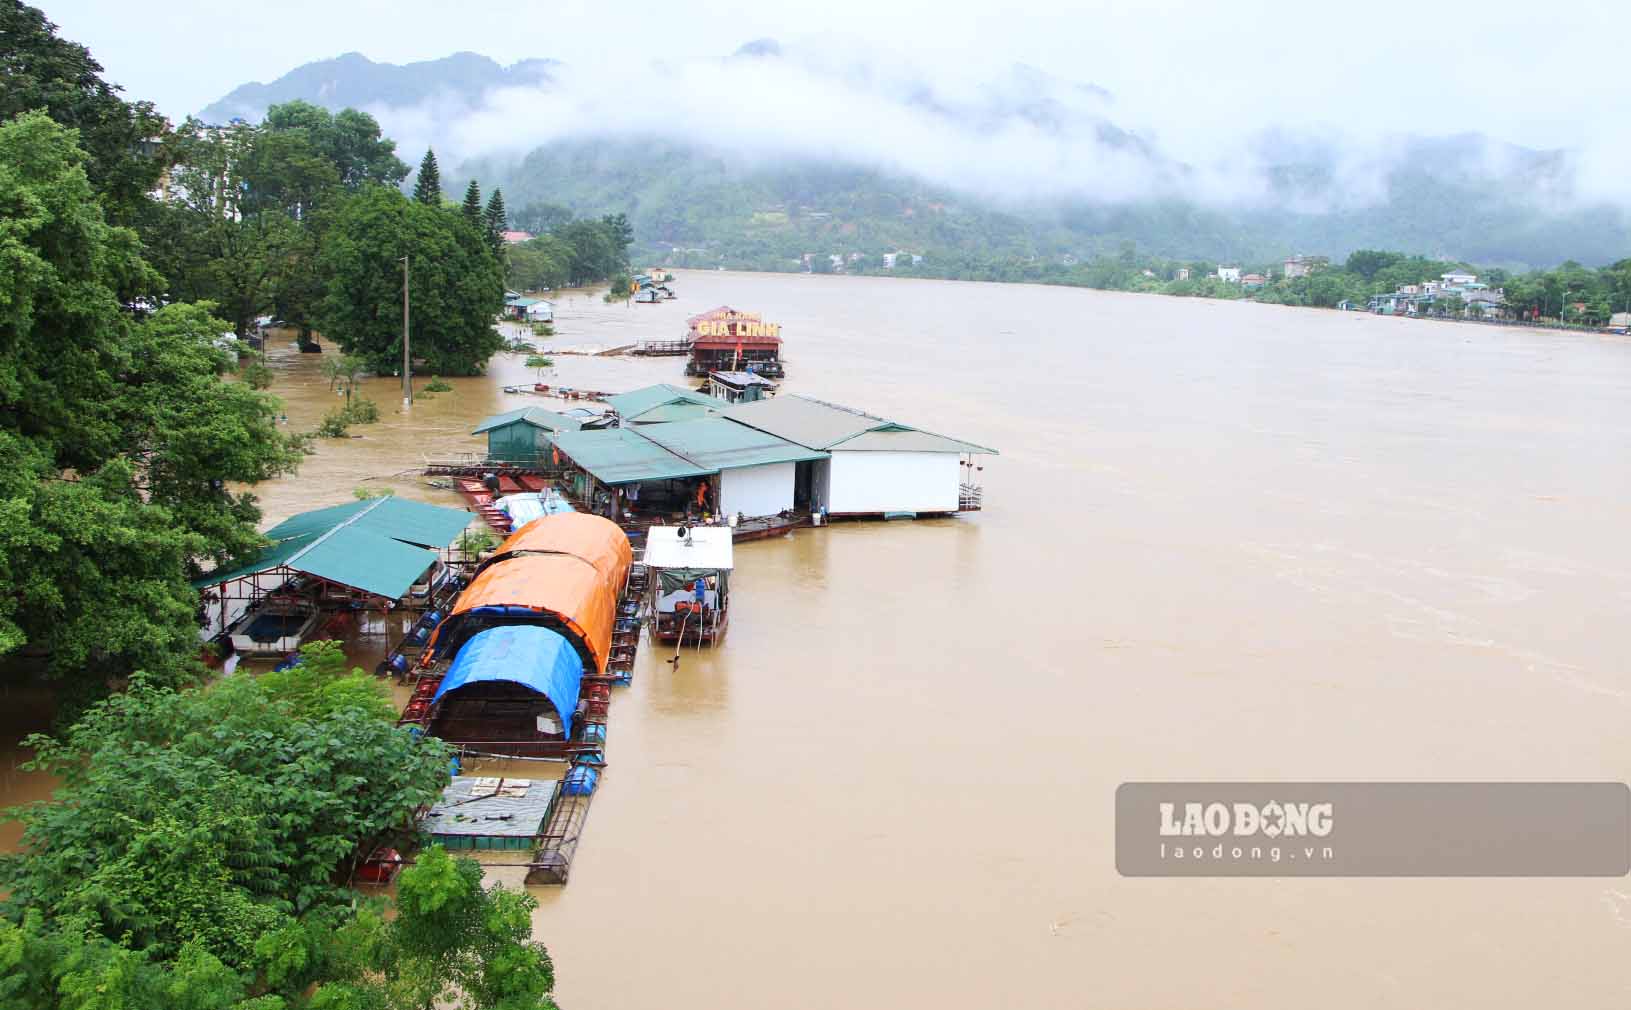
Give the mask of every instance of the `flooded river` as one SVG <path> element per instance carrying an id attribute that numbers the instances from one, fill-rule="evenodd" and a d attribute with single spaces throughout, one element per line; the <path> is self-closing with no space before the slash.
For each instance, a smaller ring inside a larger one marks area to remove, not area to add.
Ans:
<path id="1" fill-rule="evenodd" d="M 1631 602 L 1631 539 L 1623 534 L 1631 488 L 1631 344 L 1616 339 L 1057 288 L 855 278 L 683 273 L 677 303 L 627 307 L 581 296 L 558 307 L 560 346 L 679 336 L 686 315 L 726 302 L 784 325 L 787 387 L 1003 450 L 984 462 L 986 513 L 950 520 L 843 525 L 739 547 L 730 637 L 717 653 L 686 654 L 675 674 L 648 646 L 633 688 L 614 696 L 606 775 L 566 889 L 540 890 L 536 928 L 557 961 L 560 1001 L 576 1010 L 787 1008 L 1611 1006 L 1631 994 L 1631 884 L 1616 880 L 1122 879 L 1113 867 L 1112 793 L 1123 780 L 1631 780 L 1625 613 Z M 514 356 L 401 416 L 392 379 L 367 383 L 386 420 L 309 457 L 299 475 L 262 490 L 268 519 L 347 499 L 364 482 L 455 505 L 412 473 L 421 452 L 474 449 L 468 430 L 480 416 L 534 401 L 498 388 L 531 377 Z M 680 361 L 557 356 L 554 382 L 613 390 L 680 378 Z M 279 344 L 272 359 L 293 426 L 308 429 L 334 401 L 313 360 Z"/>

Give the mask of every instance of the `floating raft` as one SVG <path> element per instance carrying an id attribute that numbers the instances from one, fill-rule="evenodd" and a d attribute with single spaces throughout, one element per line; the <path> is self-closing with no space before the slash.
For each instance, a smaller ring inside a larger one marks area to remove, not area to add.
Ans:
<path id="1" fill-rule="evenodd" d="M 423 823 L 423 829 L 433 841 L 451 850 L 531 850 L 539 843 L 544 833 L 544 824 L 557 797 L 558 786 L 555 781 L 509 778 L 455 776 Z"/>

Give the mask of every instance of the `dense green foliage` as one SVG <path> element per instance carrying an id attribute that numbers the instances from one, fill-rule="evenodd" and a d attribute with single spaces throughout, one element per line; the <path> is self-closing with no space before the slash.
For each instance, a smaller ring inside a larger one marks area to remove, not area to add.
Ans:
<path id="1" fill-rule="evenodd" d="M 400 374 L 402 347 L 402 256 L 411 256 L 410 348 L 428 372 L 446 375 L 477 375 L 502 344 L 493 323 L 503 304 L 504 286 L 500 266 L 484 236 L 471 229 L 460 211 L 421 204 L 385 187 L 371 187 L 346 201 L 329 230 L 317 263 L 329 282 L 318 313 L 318 328 L 350 354 L 359 355 L 379 374 Z"/>
<path id="2" fill-rule="evenodd" d="M 164 168 L 151 143 L 164 131 L 164 121 L 149 102 L 126 103 L 118 94 L 119 89 L 100 78 L 102 68 L 83 46 L 55 36 L 55 27 L 39 9 L 11 0 L 0 1 L 0 123 L 32 110 L 44 110 L 53 121 L 78 131 L 78 144 L 85 153 L 84 170 L 108 220 L 120 224 L 132 223 Z"/>
<path id="3" fill-rule="evenodd" d="M 510 285 L 519 290 L 540 290 L 602 282 L 627 272 L 632 231 L 624 215 L 616 214 L 593 220 L 558 219 L 551 230 L 508 249 L 507 275 Z"/>
<path id="4" fill-rule="evenodd" d="M 140 229 L 153 262 L 167 280 L 164 295 L 175 300 L 212 300 L 226 310 L 238 335 L 248 335 L 255 317 L 271 309 L 309 336 L 316 304 L 325 290 L 326 278 L 317 270 L 317 255 L 337 207 L 349 196 L 369 187 L 395 185 L 407 171 L 370 117 L 349 109 L 337 115 L 304 103 L 271 109 L 265 124 L 213 127 L 190 119 L 165 144 L 173 164 L 166 201 L 152 203 L 141 218 Z"/>
<path id="5" fill-rule="evenodd" d="M 256 389 L 270 376 L 259 356 L 239 364 L 216 346 L 228 324 L 213 315 L 216 298 L 242 331 L 251 315 L 277 303 L 299 324 L 334 281 L 312 268 L 327 226 L 353 238 L 345 211 L 372 198 L 409 203 L 394 187 L 405 171 L 368 117 L 299 105 L 275 110 L 263 128 L 185 126 L 156 147 L 125 142 L 145 120 L 143 107 L 123 107 L 82 48 L 58 41 L 39 12 L 0 0 L 0 75 L 9 89 L 0 100 L 0 550 L 0 658 L 27 651 L 63 682 L 64 734 L 29 738 L 37 770 L 60 780 L 56 800 L 13 810 L 23 825 L 21 852 L 0 858 L 0 1007 L 28 1010 L 302 1010 L 306 1008 L 549 1010 L 554 973 L 545 950 L 530 940 L 530 898 L 481 886 L 481 869 L 433 849 L 402 876 L 397 915 L 384 899 L 364 900 L 348 886 L 361 862 L 387 843 L 411 848 L 418 809 L 437 798 L 450 773 L 447 748 L 399 729 L 385 688 L 348 664 L 336 642 L 310 643 L 290 669 L 182 689 L 198 676 L 197 595 L 187 581 L 202 565 L 226 563 L 261 544 L 254 497 L 238 490 L 294 467 L 298 442 L 276 430 L 277 401 Z M 491 312 L 501 277 L 483 237 L 456 212 L 412 204 L 479 257 L 473 275 Z M 170 163 L 170 202 L 151 202 L 145 187 Z M 353 386 L 362 359 L 338 357 L 330 378 Z M 372 403 L 347 396 L 350 414 L 378 416 Z M 114 140 L 88 156 L 76 139 Z M 13 96 L 43 108 L 13 116 Z"/>
<path id="6" fill-rule="evenodd" d="M 141 668 L 169 683 L 191 675 L 196 599 L 186 580 L 201 560 L 225 560 L 258 544 L 254 498 L 228 489 L 225 482 L 254 483 L 292 468 L 299 456 L 275 427 L 278 401 L 243 384 L 220 379 L 231 363 L 212 345 L 225 326 L 204 305 L 174 304 L 140 321 L 122 306 L 117 292 L 155 288 L 159 280 L 141 257 L 135 233 L 105 224 L 70 133 L 38 112 L 0 126 L 0 443 L 0 541 L 0 655 L 28 644 L 47 655 L 52 673 L 91 694 Z"/>
<path id="7" fill-rule="evenodd" d="M 304 646 L 300 665 L 258 677 L 231 677 L 209 688 L 172 692 L 138 678 L 130 690 L 92 707 L 61 739 L 35 737 L 36 766 L 61 778 L 57 801 L 22 807 L 23 852 L 0 859 L 0 883 L 10 892 L 0 907 L 0 1005 L 26 1010 L 62 1007 L 313 1008 L 357 1007 L 416 1010 L 436 1003 L 497 1010 L 549 1008 L 554 972 L 546 951 L 530 940 L 530 897 L 481 885 L 481 868 L 432 848 L 401 875 L 395 917 L 345 887 L 359 864 L 379 847 L 412 836 L 415 809 L 435 799 L 447 781 L 449 753 L 443 744 L 392 726 L 393 707 L 379 681 L 347 666 L 336 642 Z"/>

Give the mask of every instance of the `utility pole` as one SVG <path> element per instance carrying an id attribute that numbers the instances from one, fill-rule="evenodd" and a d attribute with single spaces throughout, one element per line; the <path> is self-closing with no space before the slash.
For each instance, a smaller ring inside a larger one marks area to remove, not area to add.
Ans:
<path id="1" fill-rule="evenodd" d="M 409 294 L 409 257 L 405 255 L 401 260 L 403 267 L 403 309 L 404 313 L 402 339 L 403 344 L 402 379 L 403 408 L 411 408 L 411 362 L 409 340 L 410 299 Z"/>

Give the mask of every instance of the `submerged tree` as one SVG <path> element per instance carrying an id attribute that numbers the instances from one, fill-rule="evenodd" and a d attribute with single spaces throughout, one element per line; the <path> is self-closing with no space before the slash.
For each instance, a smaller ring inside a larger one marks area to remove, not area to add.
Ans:
<path id="1" fill-rule="evenodd" d="M 503 343 L 493 324 L 503 304 L 504 284 L 499 265 L 485 241 L 457 215 L 420 204 L 391 189 L 375 187 L 354 196 L 338 214 L 320 260 L 327 291 L 319 317 L 319 328 L 347 352 L 363 357 L 378 374 L 396 374 L 400 371 L 402 350 L 402 256 L 411 256 L 411 352 L 425 363 L 425 371 L 440 375 L 477 375 Z"/>

